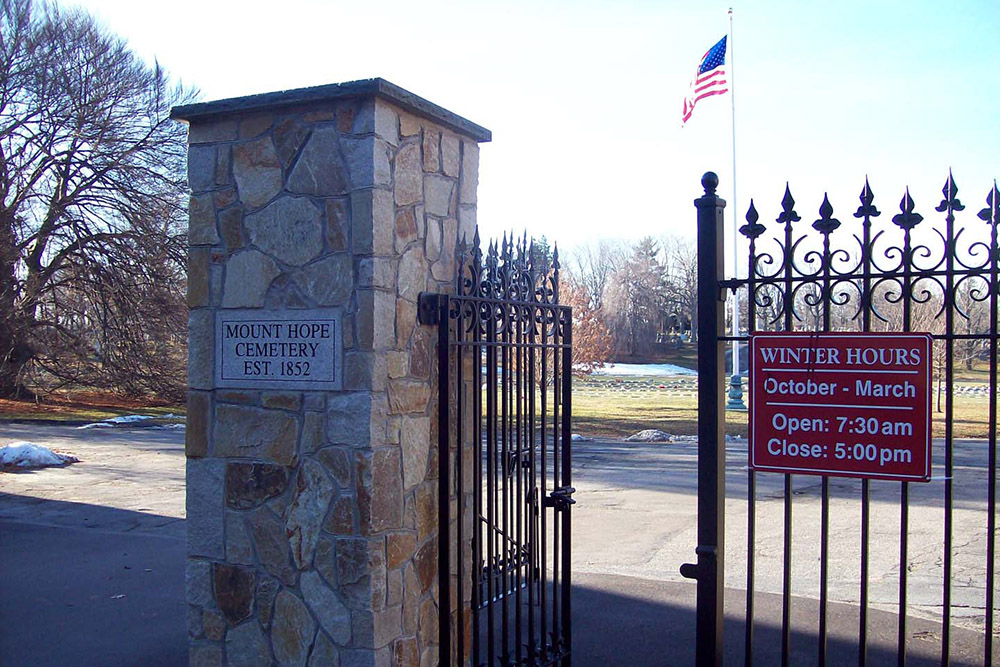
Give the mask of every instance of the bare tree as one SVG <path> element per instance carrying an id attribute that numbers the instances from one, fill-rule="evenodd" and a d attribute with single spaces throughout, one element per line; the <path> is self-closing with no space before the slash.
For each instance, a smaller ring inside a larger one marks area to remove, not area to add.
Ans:
<path id="1" fill-rule="evenodd" d="M 613 276 L 621 269 L 626 257 L 624 246 L 620 241 L 611 239 L 600 239 L 575 248 L 572 254 L 570 266 L 574 279 L 583 286 L 591 300 L 591 307 L 599 312 L 604 304 L 604 299 Z"/>
<path id="2" fill-rule="evenodd" d="M 0 397 L 22 392 L 26 370 L 44 369 L 56 380 L 111 386 L 124 382 L 125 390 L 156 389 L 166 360 L 177 366 L 177 314 L 183 315 L 183 248 L 185 129 L 167 120 L 171 106 L 194 99 L 184 88 L 170 85 L 160 66 L 144 64 L 120 39 L 105 32 L 89 15 L 23 0 L 0 0 Z"/>
<path id="3" fill-rule="evenodd" d="M 697 341 L 697 308 L 698 304 L 697 283 L 697 272 L 698 264 L 697 251 L 693 241 L 674 236 L 666 236 L 661 241 L 664 258 L 664 296 L 668 310 L 686 325 L 691 332 L 692 339 Z"/>

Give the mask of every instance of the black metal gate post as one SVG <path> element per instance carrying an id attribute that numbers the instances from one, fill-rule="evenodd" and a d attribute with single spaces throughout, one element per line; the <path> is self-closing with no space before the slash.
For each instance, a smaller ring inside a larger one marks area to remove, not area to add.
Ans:
<path id="1" fill-rule="evenodd" d="M 706 194 L 694 202 L 697 209 L 698 293 L 698 529 L 697 564 L 683 564 L 680 571 L 683 576 L 697 580 L 696 637 L 696 664 L 700 667 L 715 667 L 722 664 L 723 648 L 724 572 L 725 456 L 724 411 L 724 353 L 719 340 L 724 336 L 723 295 L 721 286 L 724 270 L 724 209 L 727 203 L 716 195 L 719 177 L 711 171 L 701 178 Z"/>

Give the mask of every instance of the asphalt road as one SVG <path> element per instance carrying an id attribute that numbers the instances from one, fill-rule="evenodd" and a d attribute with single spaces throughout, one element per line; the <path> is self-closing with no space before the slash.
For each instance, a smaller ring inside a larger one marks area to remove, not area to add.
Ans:
<path id="1" fill-rule="evenodd" d="M 0 443 L 26 439 L 77 455 L 82 463 L 60 469 L 0 475 L 0 667 L 185 665 L 183 432 L 141 429 L 89 430 L 50 426 L 0 425 Z M 694 586 L 678 576 L 679 563 L 693 560 L 695 541 L 695 445 L 611 442 L 575 443 L 574 570 L 574 666 L 693 665 Z M 940 664 L 940 609 L 932 603 L 941 590 L 940 541 L 940 483 L 911 489 L 909 588 L 908 665 Z M 978 445 L 966 442 L 956 454 L 957 470 L 969 475 L 969 484 L 956 487 L 956 594 L 967 595 L 971 611 L 952 631 L 952 665 L 982 664 L 982 573 L 984 558 L 977 535 L 984 534 Z M 833 484 L 831 554 L 830 665 L 857 664 L 856 535 L 858 484 L 849 480 Z M 894 613 L 898 578 L 898 484 L 873 484 L 873 563 L 869 664 L 882 664 L 895 656 L 897 617 Z M 816 664 L 818 480 L 799 476 L 795 484 L 791 665 Z M 781 477 L 760 475 L 757 495 L 756 664 L 777 665 L 780 647 Z M 727 532 L 727 664 L 742 663 L 746 543 L 745 450 L 736 445 L 727 468 L 729 526 Z"/>

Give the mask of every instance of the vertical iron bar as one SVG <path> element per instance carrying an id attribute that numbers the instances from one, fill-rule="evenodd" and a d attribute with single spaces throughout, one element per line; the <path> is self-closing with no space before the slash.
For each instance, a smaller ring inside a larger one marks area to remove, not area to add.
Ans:
<path id="1" fill-rule="evenodd" d="M 781 667 L 788 667 L 790 658 L 790 611 L 791 601 L 792 519 L 792 478 L 791 474 L 784 474 L 784 483 L 783 523 L 784 529 L 783 560 L 782 593 L 781 657 Z"/>
<path id="2" fill-rule="evenodd" d="M 535 368 L 535 328 L 537 312 L 535 305 L 528 305 L 527 309 L 528 315 L 528 410 L 527 414 L 528 424 L 529 478 L 528 489 L 529 514 L 528 585 L 528 656 L 529 664 L 535 664 L 537 656 L 535 606 L 536 600 L 537 559 L 539 551 L 538 524 L 539 502 L 537 493 L 538 485 L 537 480 L 535 434 L 536 403 L 535 398 L 536 385 Z M 531 279 L 533 289 L 534 278 Z"/>
<path id="3" fill-rule="evenodd" d="M 860 198 L 862 204 L 854 215 L 862 219 L 861 260 L 862 276 L 862 288 L 860 298 L 862 321 L 862 332 L 870 332 L 874 297 L 872 293 L 872 251 L 871 218 L 879 216 L 881 212 L 873 205 L 874 197 L 867 179 Z M 870 510 L 870 478 L 863 478 L 861 482 L 862 495 L 861 500 L 861 547 L 859 611 L 859 637 L 858 641 L 859 659 L 859 667 L 867 667 L 867 641 L 869 562 Z"/>
<path id="4" fill-rule="evenodd" d="M 494 665 L 496 657 L 495 616 L 497 558 L 495 545 L 496 535 L 495 497 L 496 437 L 496 319 L 496 307 L 491 302 L 488 306 L 491 311 L 487 326 L 486 355 L 487 360 L 485 372 L 487 393 L 486 402 L 486 481 L 487 487 L 486 491 L 487 509 L 486 520 L 487 542 L 487 599 L 486 603 L 487 619 L 487 644 L 488 665 Z"/>
<path id="5" fill-rule="evenodd" d="M 791 594 L 792 532 L 792 498 L 793 482 L 791 474 L 785 474 L 784 479 L 783 563 L 781 653 L 781 667 L 788 667 L 790 656 L 790 616 Z M 794 248 L 792 229 L 792 222 L 800 218 L 796 215 L 783 213 L 780 217 L 784 222 L 784 236 L 785 240 L 783 261 L 784 283 L 783 305 L 784 309 L 784 331 L 793 331 L 794 293 L 793 288 Z M 786 192 L 785 201 L 790 202 L 788 209 L 794 204 L 786 183 Z"/>
<path id="6" fill-rule="evenodd" d="M 465 549 L 463 524 L 469 508 L 465 507 L 465 490 L 463 449 L 465 445 L 465 412 L 467 408 L 467 401 L 464 389 L 464 377 L 463 366 L 465 361 L 466 349 L 462 344 L 465 330 L 463 317 L 464 311 L 459 301 L 456 323 L 456 337 L 459 344 L 456 349 L 456 378 L 455 387 L 457 412 L 456 417 L 456 463 L 455 467 L 456 483 L 456 498 L 457 580 L 456 584 L 457 592 L 456 598 L 457 610 L 456 635 L 458 665 L 465 667 L 465 629 L 464 580 L 464 557 Z"/>
<path id="7" fill-rule="evenodd" d="M 1000 196 L 994 183 L 994 189 L 988 201 L 993 205 L 979 214 L 987 213 L 991 225 L 989 302 L 990 306 L 989 353 L 989 402 L 988 445 L 989 449 L 987 543 L 987 554 L 984 665 L 992 666 L 993 639 L 994 627 L 996 535 L 997 465 L 997 430 L 998 352 L 998 304 L 1000 289 L 1000 245 L 998 241 L 997 212 L 1000 208 Z"/>
<path id="8" fill-rule="evenodd" d="M 482 605 L 482 590 L 484 570 L 482 497 L 483 489 L 483 430 L 482 426 L 483 414 L 483 377 L 484 351 L 481 344 L 481 309 L 479 303 L 474 303 L 475 313 L 472 331 L 473 345 L 473 375 L 475 382 L 473 389 L 473 399 L 475 408 L 473 427 L 474 428 L 472 453 L 474 466 L 473 527 L 472 627 L 472 662 L 474 667 L 479 667 L 481 658 L 480 653 L 480 613 Z M 474 271 L 479 270 L 478 259 Z"/>
<path id="9" fill-rule="evenodd" d="M 510 382 L 509 369 L 511 312 L 509 304 L 504 303 L 502 307 L 503 313 L 503 346 L 501 350 L 501 447 L 500 466 L 501 480 L 501 520 L 502 524 L 500 555 L 501 628 L 502 659 L 505 664 L 510 663 L 509 601 L 511 588 L 510 581 L 510 557 L 509 506 L 510 499 L 509 478 L 510 452 L 509 429 L 510 407 Z"/>
<path id="10" fill-rule="evenodd" d="M 571 454 L 572 439 L 571 426 L 572 404 L 572 313 L 567 307 L 561 312 L 564 318 L 563 355 L 563 381 L 562 396 L 563 400 L 562 427 L 563 442 L 562 447 L 562 471 L 561 486 L 569 489 L 572 485 Z M 563 603 L 563 649 L 566 656 L 563 660 L 562 667 L 569 667 L 572 651 L 571 641 L 572 635 L 570 594 L 571 590 L 571 504 L 565 504 L 562 509 L 563 550 L 561 554 L 563 561 L 562 599 Z"/>
<path id="11" fill-rule="evenodd" d="M 954 258 L 958 249 L 954 231 L 954 205 L 957 200 L 952 178 L 950 172 L 945 191 L 946 227 L 945 242 L 945 257 L 946 267 L 944 305 L 945 309 L 945 384 L 946 388 L 945 423 L 945 486 L 943 569 L 943 601 L 941 665 L 947 667 L 950 661 L 951 585 L 952 569 L 953 519 L 953 394 L 954 335 L 955 331 L 954 312 L 956 307 L 954 278 L 955 272 Z"/>
<path id="12" fill-rule="evenodd" d="M 909 513 L 909 482 L 902 481 L 900 493 L 901 502 L 900 515 L 900 573 L 898 607 L 897 663 L 899 667 L 904 667 L 906 662 L 907 602 L 908 523 Z M 909 332 L 911 325 L 912 265 L 913 256 L 910 229 L 904 229 L 903 267 L 903 287 L 901 297 L 903 308 L 903 332 Z"/>
<path id="13" fill-rule="evenodd" d="M 527 309 L 519 304 L 516 308 L 518 314 L 515 335 L 516 342 L 515 351 L 516 405 L 515 426 L 516 472 L 515 495 L 516 508 L 515 577 L 515 636 L 516 664 L 523 664 L 522 601 L 522 580 L 524 551 L 523 519 L 528 497 L 524 496 L 523 473 L 523 437 L 522 408 L 524 399 L 523 392 L 523 373 L 525 350 L 523 327 L 523 318 Z"/>
<path id="14" fill-rule="evenodd" d="M 479 304 L 474 304 L 476 311 L 472 333 L 473 378 L 475 378 L 472 395 L 474 410 L 472 417 L 473 439 L 471 454 L 473 458 L 473 517 L 472 570 L 471 574 L 472 594 L 471 616 L 472 626 L 472 664 L 477 667 L 480 663 L 480 611 L 482 604 L 483 565 L 482 548 L 482 500 L 483 480 L 482 457 L 482 382 L 483 350 L 480 344 L 479 313 Z"/>
<path id="15" fill-rule="evenodd" d="M 553 491 L 560 486 L 560 419 L 561 383 L 560 369 L 558 312 L 554 307 L 550 310 L 552 325 L 552 339 L 553 383 L 552 452 L 553 464 L 552 483 Z M 557 506 L 553 506 L 552 518 L 553 562 L 552 589 L 552 640 L 557 656 L 561 650 L 561 630 L 559 585 L 561 573 L 560 550 L 561 550 L 560 529 L 562 518 Z"/>
<path id="16" fill-rule="evenodd" d="M 755 566 L 755 551 L 756 529 L 755 515 L 756 493 L 756 472 L 748 467 L 747 480 L 748 485 L 747 550 L 747 584 L 745 618 L 744 663 L 745 667 L 753 667 Z M 747 300 L 748 314 L 748 330 L 751 335 L 757 331 L 757 291 L 756 278 L 758 270 L 756 254 L 756 234 L 751 232 L 749 249 Z M 757 222 L 756 211 L 751 200 L 752 216 L 749 211 L 746 218 L 752 227 Z M 752 354 L 752 346 L 747 345 L 750 352 L 749 363 L 753 363 Z M 748 441 L 748 447 L 753 444 Z"/>
<path id="17" fill-rule="evenodd" d="M 820 595 L 818 651 L 818 667 L 825 667 L 827 662 L 827 634 L 829 563 L 829 520 L 830 498 L 829 478 L 824 476 L 821 481 L 821 533 L 820 556 Z M 832 257 L 830 249 L 830 232 L 823 234 L 824 243 L 823 252 L 823 332 L 831 331 L 831 307 L 833 300 L 831 280 L 832 264 Z"/>
<path id="18" fill-rule="evenodd" d="M 448 299 L 447 295 L 438 295 L 438 419 L 439 507 L 438 545 L 439 611 L 439 651 L 449 665 L 451 656 L 450 561 L 450 493 L 448 469 L 450 457 L 449 408 L 449 326 Z"/>
<path id="19" fill-rule="evenodd" d="M 540 624 L 540 639 L 542 650 L 541 659 L 544 663 L 549 656 L 549 644 L 547 610 L 547 542 L 548 538 L 546 512 L 544 500 L 547 496 L 547 440 L 546 435 L 547 413 L 548 337 L 545 321 L 547 314 L 543 307 L 540 307 L 541 338 L 540 343 L 541 365 L 539 383 L 541 394 L 540 427 L 540 451 L 539 496 L 540 532 L 539 536 L 540 550 L 539 568 L 540 572 L 539 588 L 540 606 L 539 614 Z M 545 280 L 544 274 L 539 280 Z"/>
<path id="20" fill-rule="evenodd" d="M 719 285 L 724 275 L 724 200 L 717 195 L 718 177 L 709 171 L 701 179 L 706 194 L 694 201 L 697 211 L 698 291 L 699 296 L 698 319 L 699 326 L 698 345 L 698 526 L 697 566 L 682 566 L 682 574 L 697 579 L 696 636 L 696 664 L 700 667 L 721 667 L 723 657 L 724 567 L 725 462 L 724 415 L 724 353 L 719 343 L 724 327 L 721 303 L 725 297 Z"/>

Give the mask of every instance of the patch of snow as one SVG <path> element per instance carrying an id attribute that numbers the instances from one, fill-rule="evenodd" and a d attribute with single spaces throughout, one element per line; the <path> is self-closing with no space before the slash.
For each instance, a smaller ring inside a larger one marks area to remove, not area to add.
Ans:
<path id="1" fill-rule="evenodd" d="M 658 429 L 646 429 L 625 438 L 626 441 L 641 442 L 664 442 L 673 440 L 672 436 Z"/>
<path id="2" fill-rule="evenodd" d="M 150 428 L 156 430 L 162 430 L 185 429 L 186 425 L 183 423 L 173 423 L 171 424 L 167 424 L 157 425 Z"/>
<path id="3" fill-rule="evenodd" d="M 87 424 L 77 427 L 79 429 L 104 428 L 112 428 L 118 426 L 140 423 L 153 419 L 177 419 L 181 416 L 171 413 L 164 415 L 123 415 L 106 419 L 102 421 Z M 164 427 L 174 427 L 174 425 L 164 425 Z"/>
<path id="4" fill-rule="evenodd" d="M 575 434 L 575 433 L 571 435 L 571 440 L 575 442 L 583 442 L 592 441 L 592 438 L 587 437 L 580 434 Z"/>
<path id="5" fill-rule="evenodd" d="M 696 376 L 697 372 L 690 369 L 670 364 L 613 364 L 594 371 L 593 375 L 636 376 L 674 376 L 678 375 L 689 376 Z"/>
<path id="6" fill-rule="evenodd" d="M 55 453 L 47 447 L 29 442 L 16 442 L 0 448 L 0 467 L 13 467 L 23 469 L 48 467 L 53 466 L 61 466 L 70 463 L 78 462 L 78 458 L 68 455 Z"/>

